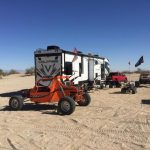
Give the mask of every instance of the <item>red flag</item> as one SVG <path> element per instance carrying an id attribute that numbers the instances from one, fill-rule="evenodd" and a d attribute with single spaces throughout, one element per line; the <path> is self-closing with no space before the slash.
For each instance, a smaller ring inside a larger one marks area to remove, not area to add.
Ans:
<path id="1" fill-rule="evenodd" d="M 74 57 L 72 61 L 73 62 L 77 60 L 78 58 L 77 54 L 78 52 L 76 48 L 74 48 L 73 53 L 74 53 Z"/>

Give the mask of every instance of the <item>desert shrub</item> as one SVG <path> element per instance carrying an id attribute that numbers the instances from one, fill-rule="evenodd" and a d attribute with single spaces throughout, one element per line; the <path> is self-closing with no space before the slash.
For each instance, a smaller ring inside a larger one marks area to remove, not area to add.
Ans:
<path id="1" fill-rule="evenodd" d="M 0 79 L 2 79 L 3 74 L 3 70 L 1 68 L 0 70 Z"/>
<path id="2" fill-rule="evenodd" d="M 35 71 L 34 67 L 29 67 L 31 68 L 27 68 L 25 71 L 25 74 L 32 75 L 34 75 Z"/>
<path id="3" fill-rule="evenodd" d="M 14 74 L 19 74 L 19 72 L 17 70 L 13 69 L 12 69 L 5 74 L 9 75 Z"/>
<path id="4" fill-rule="evenodd" d="M 3 77 L 1 76 L 6 76 L 8 74 L 6 72 L 1 69 L 0 70 L 0 76 Z"/>
<path id="5" fill-rule="evenodd" d="M 1 68 L 0 70 L 0 75 L 1 77 L 4 73 L 4 72 Z"/>
<path id="6" fill-rule="evenodd" d="M 145 73 L 150 72 L 150 70 L 143 69 L 137 68 L 138 69 L 134 72 L 137 73 Z"/>
<path id="7" fill-rule="evenodd" d="M 123 72 L 122 70 L 122 73 L 127 74 L 131 74 L 132 72 L 128 70 L 124 70 Z"/>

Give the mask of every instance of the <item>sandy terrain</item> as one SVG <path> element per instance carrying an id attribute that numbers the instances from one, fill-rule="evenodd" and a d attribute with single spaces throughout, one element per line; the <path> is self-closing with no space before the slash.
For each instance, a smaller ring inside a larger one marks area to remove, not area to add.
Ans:
<path id="1" fill-rule="evenodd" d="M 91 104 L 87 107 L 81 107 L 77 106 L 75 111 L 72 115 L 68 116 L 62 116 L 58 115 L 53 107 L 28 105 L 21 111 L 10 111 L 7 106 L 8 106 L 8 92 L 12 92 L 23 89 L 32 87 L 34 84 L 34 77 L 22 77 L 14 75 L 0 80 L 0 142 L 0 149 L 5 150 L 58 150 L 56 149 L 65 150 L 137 150 L 150 150 L 150 105 L 146 104 L 141 105 L 141 100 L 150 100 L 150 86 L 142 87 L 138 88 L 138 94 L 120 94 L 120 88 L 107 89 L 101 90 L 97 90 L 90 93 L 92 100 Z M 131 80 L 138 78 L 136 75 L 131 75 Z"/>

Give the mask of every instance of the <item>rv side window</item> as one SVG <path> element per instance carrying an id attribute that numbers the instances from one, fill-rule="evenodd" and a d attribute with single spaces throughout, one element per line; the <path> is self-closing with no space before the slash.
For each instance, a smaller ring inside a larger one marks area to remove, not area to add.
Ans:
<path id="1" fill-rule="evenodd" d="M 109 63 L 107 62 L 105 62 L 105 68 L 109 74 L 110 70 Z"/>
<path id="2" fill-rule="evenodd" d="M 101 78 L 105 78 L 105 71 L 104 64 L 101 64 Z"/>
<path id="3" fill-rule="evenodd" d="M 79 63 L 79 76 L 82 76 L 80 75 L 84 73 L 84 69 L 83 56 L 81 58 L 81 63 Z"/>
<path id="4" fill-rule="evenodd" d="M 98 73 L 95 73 L 95 78 L 99 77 L 98 76 Z"/>
<path id="5" fill-rule="evenodd" d="M 83 75 L 84 71 L 84 64 L 83 55 L 81 58 L 81 72 Z"/>
<path id="6" fill-rule="evenodd" d="M 82 63 L 79 63 L 79 76 L 81 76 L 82 72 Z"/>
<path id="7" fill-rule="evenodd" d="M 95 65 L 99 64 L 98 63 L 97 59 L 96 61 L 95 59 Z"/>
<path id="8" fill-rule="evenodd" d="M 68 75 L 72 75 L 72 62 L 65 62 L 64 71 L 65 74 Z"/>

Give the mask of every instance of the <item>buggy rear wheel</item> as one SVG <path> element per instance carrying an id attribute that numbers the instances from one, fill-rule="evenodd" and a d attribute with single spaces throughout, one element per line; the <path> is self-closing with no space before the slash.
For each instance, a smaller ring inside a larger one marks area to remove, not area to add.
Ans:
<path id="1" fill-rule="evenodd" d="M 83 95 L 83 99 L 77 102 L 80 106 L 88 106 L 90 104 L 91 100 L 91 98 L 89 94 L 88 93 L 84 93 Z"/>
<path id="2" fill-rule="evenodd" d="M 58 106 L 58 112 L 64 115 L 68 115 L 72 114 L 75 110 L 75 102 L 71 97 L 65 96 L 67 97 L 64 97 L 59 101 Z"/>
<path id="3" fill-rule="evenodd" d="M 9 105 L 12 110 L 21 110 L 23 106 L 23 100 L 24 100 L 22 96 L 15 96 L 11 97 L 9 101 Z"/>

